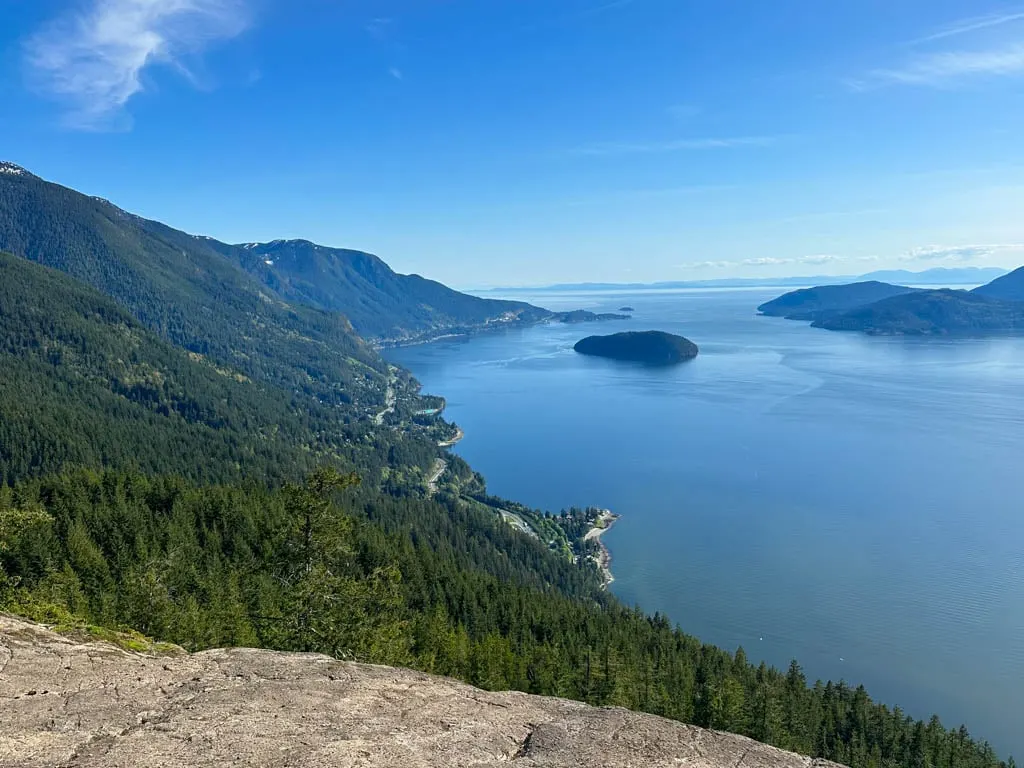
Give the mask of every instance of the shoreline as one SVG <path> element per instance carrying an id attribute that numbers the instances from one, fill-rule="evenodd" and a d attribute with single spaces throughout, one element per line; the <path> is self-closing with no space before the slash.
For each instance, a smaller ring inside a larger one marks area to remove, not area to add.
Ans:
<path id="1" fill-rule="evenodd" d="M 608 509 L 602 509 L 598 518 L 584 537 L 585 541 L 595 540 L 598 544 L 599 550 L 596 555 L 590 555 L 592 559 L 598 567 L 602 576 L 602 588 L 607 590 L 614 581 L 614 576 L 611 570 L 611 554 L 606 545 L 602 540 L 602 536 L 613 527 L 621 517 Z"/>
<path id="2" fill-rule="evenodd" d="M 583 541 L 596 541 L 599 550 L 588 557 L 597 567 L 601 575 L 601 589 L 607 591 L 615 580 L 611 567 L 612 557 L 609 549 L 602 539 L 603 535 L 608 531 L 620 520 L 621 516 L 606 508 L 598 508 L 599 514 L 583 537 Z M 438 442 L 438 447 L 447 449 L 459 443 L 465 436 L 464 430 L 456 424 L 456 434 L 449 440 Z M 529 529 L 524 531 L 520 526 L 526 525 L 518 516 L 503 510 L 498 510 L 499 517 L 508 524 L 510 517 L 518 520 L 519 524 L 513 526 L 537 538 L 536 533 Z M 428 483 L 429 495 L 436 493 L 436 482 L 447 467 L 447 462 L 439 459 L 443 471 Z"/>
<path id="3" fill-rule="evenodd" d="M 448 448 L 452 447 L 461 441 L 465 437 L 465 433 L 462 428 L 456 425 L 456 434 L 451 439 L 438 442 L 438 447 L 444 448 Z"/>

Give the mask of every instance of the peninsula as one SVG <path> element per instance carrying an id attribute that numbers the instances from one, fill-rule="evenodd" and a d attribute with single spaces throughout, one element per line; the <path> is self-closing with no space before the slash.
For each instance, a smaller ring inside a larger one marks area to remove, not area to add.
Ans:
<path id="1" fill-rule="evenodd" d="M 832 314 L 850 310 L 896 296 L 916 292 L 912 288 L 875 281 L 868 281 L 843 285 L 826 285 L 792 291 L 759 306 L 757 312 L 767 316 L 783 317 L 787 319 L 812 321 L 821 320 Z"/>
<path id="2" fill-rule="evenodd" d="M 586 310 L 575 310 L 571 311 L 554 313 L 551 319 L 556 322 L 565 324 L 569 324 L 615 320 L 626 320 L 631 319 L 629 315 L 613 313 L 596 313 Z"/>
<path id="3" fill-rule="evenodd" d="M 814 327 L 837 331 L 858 331 L 871 335 L 908 335 L 919 336 L 1019 334 L 1024 331 L 1024 267 L 973 290 L 933 289 L 918 289 L 872 281 L 845 285 L 829 285 L 789 292 L 757 308 L 761 314 L 811 322 Z"/>
<path id="4" fill-rule="evenodd" d="M 591 558 L 600 571 L 605 589 L 615 580 L 611 570 L 611 554 L 601 538 L 614 524 L 620 516 L 607 509 L 601 511 L 591 527 L 584 536 L 584 542 L 596 541 L 597 547 L 596 553 L 592 554 Z"/>
<path id="5" fill-rule="evenodd" d="M 908 335 L 927 336 L 964 334 L 1019 333 L 1024 330 L 1024 303 L 996 299 L 974 292 L 941 289 L 893 297 L 845 312 L 816 320 L 812 326 L 839 331 L 859 331 L 872 335 Z"/>
<path id="6" fill-rule="evenodd" d="M 684 337 L 659 331 L 644 331 L 642 332 L 626 332 L 603 336 L 593 336 L 582 339 L 574 347 L 575 351 L 583 355 L 603 357 L 624 361 L 639 362 L 651 365 L 669 365 L 679 363 L 696 357 L 699 351 L 697 345 Z"/>

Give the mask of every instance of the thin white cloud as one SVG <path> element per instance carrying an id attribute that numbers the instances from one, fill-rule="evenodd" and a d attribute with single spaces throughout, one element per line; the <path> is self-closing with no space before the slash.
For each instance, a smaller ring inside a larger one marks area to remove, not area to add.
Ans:
<path id="1" fill-rule="evenodd" d="M 695 262 L 676 265 L 677 268 L 682 269 L 722 269 L 737 265 L 737 262 L 725 261 L 703 261 L 701 262 Z"/>
<path id="2" fill-rule="evenodd" d="M 389 70 L 389 74 L 394 78 L 398 80 L 403 80 L 403 72 L 399 68 L 395 67 L 391 67 Z"/>
<path id="3" fill-rule="evenodd" d="M 939 87 L 956 85 L 973 78 L 1002 77 L 1024 74 L 1024 41 L 1021 37 L 1021 31 L 1024 27 L 1024 9 L 962 19 L 915 40 L 910 41 L 908 45 L 932 47 L 932 51 L 919 53 L 894 66 L 876 68 L 859 77 L 846 79 L 847 87 L 855 91 L 867 91 L 888 85 L 901 85 Z M 1010 26 L 1012 30 L 984 36 L 986 43 L 969 48 L 938 50 L 932 44 L 958 37 L 969 36 L 980 37 L 974 33 Z"/>
<path id="4" fill-rule="evenodd" d="M 986 245 L 942 246 L 927 246 L 914 249 L 900 257 L 901 261 L 910 262 L 920 261 L 933 262 L 954 262 L 961 263 L 982 260 L 1001 253 L 1024 252 L 1024 244 L 988 244 Z"/>
<path id="5" fill-rule="evenodd" d="M 32 78 L 39 88 L 63 101 L 69 108 L 68 122 L 74 127 L 95 129 L 108 126 L 132 97 L 144 89 L 142 72 L 153 64 L 169 65 L 189 76 L 182 59 L 200 52 L 216 41 L 235 37 L 246 28 L 248 19 L 243 0 L 93 0 L 84 11 L 59 18 L 25 41 L 25 54 Z"/>
<path id="6" fill-rule="evenodd" d="M 878 69 L 871 72 L 866 80 L 852 81 L 848 84 L 856 90 L 865 90 L 873 85 L 896 84 L 939 87 L 955 83 L 971 77 L 987 77 L 1017 75 L 1024 74 L 1024 44 L 1016 44 L 1009 47 L 990 50 L 940 52 L 916 57 L 901 67 L 890 69 Z"/>
<path id="7" fill-rule="evenodd" d="M 794 263 L 795 259 L 786 258 L 764 257 L 751 258 L 740 261 L 739 264 L 743 266 L 774 266 Z"/>
<path id="8" fill-rule="evenodd" d="M 572 151 L 575 155 L 604 156 L 665 153 L 681 151 L 693 151 L 749 147 L 765 147 L 770 146 L 778 141 L 777 137 L 761 136 L 741 137 L 686 139 L 661 142 L 599 142 L 581 146 Z"/>
<path id="9" fill-rule="evenodd" d="M 955 22 L 942 29 L 913 41 L 915 43 L 925 43 L 962 35 L 1019 21 L 1024 20 L 1024 12 L 1015 12 L 1011 13 L 992 14 L 964 19 Z"/>
<path id="10" fill-rule="evenodd" d="M 845 260 L 841 257 L 833 254 L 817 254 L 800 258 L 798 263 L 808 264 L 821 265 Z"/>

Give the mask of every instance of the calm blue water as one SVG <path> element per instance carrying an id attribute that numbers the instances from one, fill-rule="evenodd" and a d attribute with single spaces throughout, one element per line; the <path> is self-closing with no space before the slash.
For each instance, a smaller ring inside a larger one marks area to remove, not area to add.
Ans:
<path id="1" fill-rule="evenodd" d="M 1024 538 L 1024 340 L 923 341 L 872 338 L 814 330 L 801 323 L 755 316 L 755 307 L 778 291 L 744 291 L 518 296 L 555 309 L 636 307 L 635 319 L 592 326 L 546 326 L 392 351 L 388 356 L 416 373 L 426 390 L 448 398 L 448 416 L 467 431 L 457 451 L 488 478 L 491 492 L 547 509 L 590 504 L 610 507 L 624 517 L 608 536 L 618 596 L 651 612 L 661 611 L 700 638 L 783 667 L 796 657 L 810 676 L 865 684 L 873 696 L 922 717 L 936 711 L 947 725 L 963 723 L 1002 752 L 1024 753 Z M 672 369 L 651 369 L 575 355 L 571 347 L 584 334 L 654 328 L 683 334 L 701 345 L 699 359 Z"/>

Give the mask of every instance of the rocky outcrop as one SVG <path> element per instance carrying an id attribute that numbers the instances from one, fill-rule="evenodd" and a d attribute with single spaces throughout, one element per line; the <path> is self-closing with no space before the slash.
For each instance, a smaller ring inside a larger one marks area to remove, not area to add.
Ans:
<path id="1" fill-rule="evenodd" d="M 815 768 L 833 765 L 778 750 L 739 736 L 700 729 L 652 716 L 517 693 L 488 693 L 454 681 L 406 670 L 337 661 L 325 656 L 238 649 L 160 656 L 131 653 L 106 643 L 89 643 L 60 636 L 40 626 L 0 615 L 0 764 L 7 768 L 217 766 L 388 768 L 479 768 L 510 765 L 534 768 L 685 766 L 689 768 Z"/>

